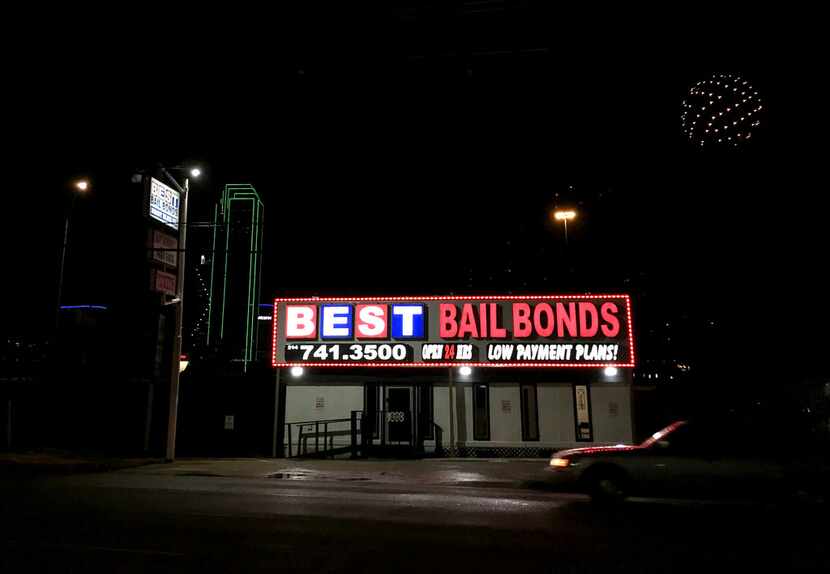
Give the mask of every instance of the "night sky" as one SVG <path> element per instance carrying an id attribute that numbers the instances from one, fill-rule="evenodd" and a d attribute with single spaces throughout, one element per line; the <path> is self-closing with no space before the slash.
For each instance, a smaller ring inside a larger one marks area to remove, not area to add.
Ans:
<path id="1" fill-rule="evenodd" d="M 6 173 L 11 199 L 4 211 L 5 289 L 10 289 L 2 327 L 7 334 L 38 332 L 52 315 L 62 223 L 72 177 L 88 176 L 93 194 L 76 202 L 65 302 L 106 303 L 120 282 L 107 273 L 107 260 L 118 257 L 116 207 L 135 191 L 129 180 L 135 168 L 159 162 L 199 162 L 206 176 L 192 185 L 193 220 L 205 220 L 225 183 L 252 183 L 262 195 L 266 209 L 264 295 L 506 293 L 554 293 L 571 287 L 565 256 L 579 269 L 583 289 L 647 292 L 634 320 L 657 341 L 666 322 L 705 324 L 677 353 L 697 353 L 747 377 L 792 377 L 827 373 L 827 218 L 825 141 L 826 103 L 818 38 L 803 21 L 784 15 L 681 29 L 674 22 L 637 27 L 588 25 L 582 34 L 544 3 L 473 2 L 456 9 L 390 9 L 351 27 L 312 17 L 236 18 L 221 22 L 197 16 L 184 28 L 143 19 L 98 26 L 74 13 L 80 29 L 51 22 L 34 34 L 19 32 L 10 68 L 14 88 L 5 107 Z M 768 111 L 755 139 L 739 149 L 700 151 L 683 136 L 680 114 L 685 94 L 696 81 L 724 72 L 740 74 L 757 88 Z M 581 215 L 571 228 L 569 254 L 564 253 L 561 228 L 550 224 L 547 213 L 554 205 L 576 205 Z"/>

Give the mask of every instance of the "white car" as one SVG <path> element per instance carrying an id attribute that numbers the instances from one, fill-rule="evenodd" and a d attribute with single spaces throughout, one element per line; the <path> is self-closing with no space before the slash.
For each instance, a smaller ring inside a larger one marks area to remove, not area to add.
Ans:
<path id="1" fill-rule="evenodd" d="M 813 456 L 775 447 L 749 434 L 741 441 L 734 432 L 720 433 L 711 426 L 691 424 L 686 421 L 677 421 L 657 432 L 641 444 L 580 448 L 553 453 L 548 466 L 554 484 L 590 494 L 595 502 L 617 502 L 629 495 L 692 495 L 696 496 L 727 495 L 743 498 L 807 492 L 828 482 L 827 466 Z"/>

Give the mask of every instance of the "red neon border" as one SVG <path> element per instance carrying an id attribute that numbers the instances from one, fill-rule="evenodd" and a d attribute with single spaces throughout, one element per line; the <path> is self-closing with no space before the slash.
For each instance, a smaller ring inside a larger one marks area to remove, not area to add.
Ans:
<path id="1" fill-rule="evenodd" d="M 434 368 L 467 366 L 481 368 L 540 367 L 553 368 L 604 368 L 608 367 L 631 368 L 636 367 L 632 324 L 631 299 L 628 294 L 578 294 L 574 295 L 538 295 L 516 296 L 441 296 L 335 297 L 273 298 L 272 336 L 272 367 L 321 367 L 380 368 L 422 367 Z M 354 363 L 350 362 L 326 363 L 301 363 L 276 362 L 278 303 L 341 302 L 369 301 L 378 303 L 400 301 L 461 301 L 474 300 L 505 301 L 528 300 L 560 300 L 562 299 L 624 299 L 626 306 L 626 315 L 628 331 L 629 355 L 629 363 L 589 363 L 525 362 L 503 363 L 478 362 L 428 363 L 421 362 L 409 363 Z"/>

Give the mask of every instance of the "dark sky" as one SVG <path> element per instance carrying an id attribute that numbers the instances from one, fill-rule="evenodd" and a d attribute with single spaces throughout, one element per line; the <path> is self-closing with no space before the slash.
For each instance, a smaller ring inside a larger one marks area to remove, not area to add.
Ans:
<path id="1" fill-rule="evenodd" d="M 44 23 L 23 15 L 5 45 L 11 56 L 4 129 L 10 202 L 4 212 L 5 288 L 12 291 L 3 325 L 8 332 L 36 329 L 53 303 L 62 220 L 71 178 L 83 174 L 92 178 L 94 193 L 75 205 L 76 251 L 71 254 L 67 290 L 74 303 L 105 301 L 119 284 L 107 275 L 107 261 L 122 252 L 110 235 L 119 225 L 112 216 L 129 193 L 132 169 L 155 162 L 199 161 L 207 175 L 192 187 L 195 218 L 205 218 L 225 183 L 253 183 L 267 208 L 265 293 L 468 293 L 471 273 L 475 292 L 557 291 L 562 276 L 560 231 L 545 220 L 556 198 L 582 204 L 580 219 L 572 228 L 572 253 L 598 289 L 647 288 L 651 294 L 648 322 L 683 313 L 723 324 L 722 337 L 739 345 L 742 364 L 807 364 L 806 370 L 824 372 L 827 285 L 822 273 L 827 264 L 825 153 L 826 96 L 818 40 L 808 15 L 754 12 L 692 21 L 682 15 L 626 14 L 629 20 L 574 20 L 542 2 L 466 2 L 433 9 L 402 7 L 371 14 L 331 14 L 318 5 L 307 14 L 238 14 L 173 20 L 154 13 L 116 17 L 98 24 L 101 14 L 61 14 Z M 758 88 L 769 112 L 755 142 L 739 150 L 700 152 L 683 139 L 680 121 L 681 99 L 695 82 L 718 72 L 737 72 Z"/>

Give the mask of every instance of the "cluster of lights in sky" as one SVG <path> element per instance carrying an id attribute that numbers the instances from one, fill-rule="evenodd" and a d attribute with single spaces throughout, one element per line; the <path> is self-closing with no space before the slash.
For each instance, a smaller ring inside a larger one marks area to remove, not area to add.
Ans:
<path id="1" fill-rule="evenodd" d="M 696 146 L 729 146 L 736 147 L 752 138 L 753 131 L 761 125 L 761 115 L 764 109 L 758 93 L 747 81 L 735 74 L 715 74 L 710 79 L 697 82 L 689 91 L 687 98 L 683 102 L 683 110 L 681 116 L 684 133 Z"/>

